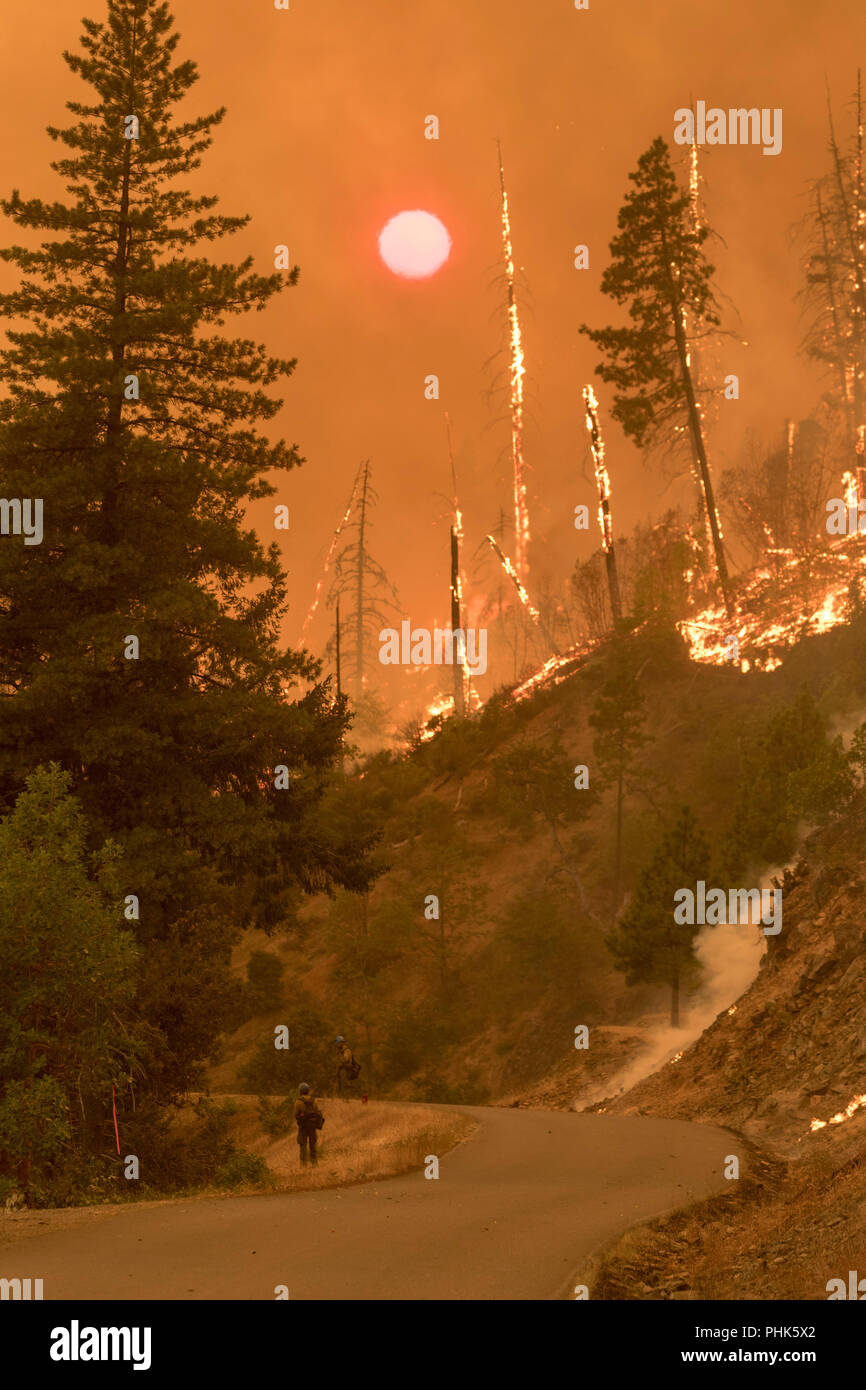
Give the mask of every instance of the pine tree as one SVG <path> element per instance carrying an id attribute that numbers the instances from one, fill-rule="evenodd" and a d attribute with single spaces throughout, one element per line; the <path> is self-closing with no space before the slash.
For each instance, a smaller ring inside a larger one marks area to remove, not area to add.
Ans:
<path id="1" fill-rule="evenodd" d="M 612 259 L 601 280 L 601 290 L 620 305 L 627 304 L 633 327 L 592 330 L 585 324 L 579 329 L 603 351 L 605 359 L 595 370 L 601 378 L 617 387 L 611 414 L 640 447 L 685 432 L 690 440 L 701 484 L 703 505 L 709 520 L 716 567 L 726 605 L 730 608 L 729 581 L 689 351 L 691 335 L 707 336 L 720 326 L 711 283 L 714 268 L 707 262 L 702 247 L 710 232 L 706 226 L 695 226 L 688 193 L 679 189 L 666 142 L 659 136 L 639 161 L 637 171 L 629 176 L 635 187 L 627 195 L 618 217 L 619 233 L 610 244 Z"/>
<path id="2" fill-rule="evenodd" d="M 866 400 L 866 212 L 866 187 L 864 183 L 864 128 L 861 77 L 858 69 L 854 108 L 854 133 L 847 148 L 838 144 L 828 97 L 828 116 L 832 167 L 829 173 L 814 182 L 808 226 L 809 244 L 805 263 L 806 278 L 805 295 L 811 315 L 806 341 L 808 355 L 825 366 L 834 382 L 826 400 L 841 413 L 845 439 L 845 456 L 849 468 L 866 467 Z"/>
<path id="3" fill-rule="evenodd" d="M 595 787 L 577 785 L 573 763 L 557 737 L 542 744 L 523 741 L 510 751 L 493 760 L 494 796 L 498 809 L 503 812 L 510 827 L 532 834 L 539 819 L 547 827 L 557 852 L 558 861 L 549 873 L 549 879 L 562 870 L 569 877 L 577 890 L 583 910 L 594 922 L 598 920 L 576 866 L 576 857 L 571 848 L 562 843 L 561 833 L 568 825 L 583 822 L 597 803 L 598 793 Z"/>
<path id="4" fill-rule="evenodd" d="M 129 890 L 140 897 L 139 941 L 147 946 L 138 996 L 165 1042 L 152 1079 L 170 1089 L 187 1084 L 211 1046 L 226 1004 L 226 970 L 236 922 L 276 923 L 293 884 L 315 890 L 358 873 L 365 846 L 338 842 L 317 817 L 316 804 L 332 768 L 347 721 L 307 654 L 282 650 L 279 635 L 287 597 L 276 543 L 264 546 L 245 522 L 245 506 L 276 493 L 267 475 L 299 465 L 297 449 L 260 431 L 281 406 L 268 389 L 289 375 L 295 362 L 271 356 L 257 342 L 221 332 L 227 318 L 263 309 L 298 273 L 259 275 L 249 257 L 236 265 L 210 259 L 209 244 L 244 227 L 249 219 L 216 213 L 217 198 L 185 192 L 176 181 L 195 172 L 225 111 L 177 122 L 173 109 L 198 79 L 193 62 L 173 62 L 178 40 L 167 5 L 156 0 L 109 0 L 106 23 L 85 20 L 81 54 L 64 54 L 69 68 L 94 90 L 90 102 L 70 101 L 74 124 L 49 134 L 69 152 L 52 166 L 66 184 L 66 202 L 23 201 L 17 190 L 2 208 L 40 246 L 13 246 L 0 253 L 22 272 L 20 287 L 0 299 L 15 324 L 0 355 L 0 475 L 5 495 L 44 500 L 44 542 L 26 548 L 9 537 L 0 546 L 0 794 L 8 806 L 34 765 L 51 758 L 67 769 L 97 836 L 113 835 L 124 848 Z M 289 788 L 277 787 L 279 766 L 290 769 Z M 300 699 L 289 698 L 301 681 L 312 685 Z"/>
<path id="5" fill-rule="evenodd" d="M 710 880 L 710 849 L 689 807 L 683 807 L 675 823 L 663 834 L 649 863 L 639 879 L 632 897 L 615 930 L 608 938 L 608 944 L 628 984 L 647 983 L 669 984 L 671 992 L 670 1025 L 679 1028 L 679 1003 L 681 986 L 693 978 L 697 967 L 693 944 L 699 925 L 679 924 L 674 921 L 674 895 L 679 889 L 688 888 L 694 891 L 697 880 Z"/>
<path id="6" fill-rule="evenodd" d="M 644 702 L 630 658 L 631 648 L 619 642 L 615 647 L 611 673 L 601 689 L 589 718 L 589 723 L 595 732 L 593 746 L 601 784 L 613 784 L 616 790 L 616 821 L 614 871 L 611 897 L 612 915 L 614 918 L 619 907 L 621 877 L 623 812 L 627 776 L 639 751 L 648 740 L 643 731 L 645 720 Z"/>

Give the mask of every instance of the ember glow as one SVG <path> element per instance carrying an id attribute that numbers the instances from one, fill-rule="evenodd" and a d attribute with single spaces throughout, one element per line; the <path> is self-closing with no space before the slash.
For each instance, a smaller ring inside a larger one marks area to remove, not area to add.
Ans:
<path id="1" fill-rule="evenodd" d="M 462 617 L 467 589 L 462 561 L 464 536 L 462 511 L 459 504 L 459 500 L 451 431 L 450 416 L 446 411 L 445 415 L 453 496 L 453 506 L 452 543 L 456 545 L 456 562 L 452 587 L 452 628 L 462 628 Z M 465 705 L 466 692 L 471 683 L 471 674 L 465 649 L 462 662 L 463 700 Z"/>
<path id="2" fill-rule="evenodd" d="M 736 637 L 739 655 L 732 662 L 745 672 L 753 667 L 768 672 L 781 665 L 783 651 L 808 635 L 825 632 L 849 620 L 852 586 L 866 581 L 866 548 L 860 535 L 848 537 L 806 559 L 785 551 L 775 551 L 776 564 L 756 569 L 741 588 L 731 619 L 723 606 L 710 607 L 677 625 L 688 644 L 693 661 L 721 665 L 731 662 L 731 640 Z"/>
<path id="3" fill-rule="evenodd" d="M 595 474 L 599 495 L 599 507 L 598 518 L 602 536 L 602 544 L 605 555 L 612 615 L 615 623 L 622 617 L 619 586 L 616 565 L 610 504 L 611 484 L 605 461 L 605 447 L 598 416 L 598 403 L 592 385 L 587 385 L 583 391 L 587 427 L 589 431 Z"/>
<path id="4" fill-rule="evenodd" d="M 531 539 L 523 454 L 524 378 L 525 370 L 521 331 L 514 289 L 515 269 L 507 195 L 500 149 L 499 160 L 502 236 L 507 288 L 510 366 L 509 370 L 513 476 L 513 495 L 515 538 L 515 557 L 514 564 L 518 577 L 522 579 L 528 568 L 528 547 Z"/>
<path id="5" fill-rule="evenodd" d="M 536 626 L 540 626 L 541 622 L 540 614 L 531 602 L 527 592 L 519 577 L 515 564 L 504 553 L 494 538 L 489 534 L 486 539 L 497 556 L 505 573 L 511 580 L 523 605 L 529 613 Z"/>
<path id="6" fill-rule="evenodd" d="M 598 517 L 604 551 L 609 552 L 613 544 L 612 523 L 610 509 L 610 480 L 605 461 L 605 447 L 598 419 L 598 402 L 591 384 L 583 388 L 583 397 L 586 409 L 586 422 L 590 436 L 595 475 L 600 498 Z"/>
<path id="7" fill-rule="evenodd" d="M 866 1095 L 857 1095 L 852 1100 L 843 1111 L 838 1112 L 827 1121 L 812 1119 L 810 1126 L 810 1132 L 815 1132 L 826 1127 L 840 1124 L 851 1118 L 858 1110 L 866 1105 Z"/>
<path id="8" fill-rule="evenodd" d="M 824 632 L 849 620 L 852 586 L 860 579 L 866 587 L 866 536 L 853 535 L 810 557 L 808 576 L 804 569 L 804 560 L 785 550 L 775 551 L 776 567 L 758 567 L 743 582 L 733 619 L 729 619 L 724 606 L 710 607 L 677 625 L 689 645 L 691 659 L 706 664 L 733 665 L 743 672 L 753 669 L 769 672 L 781 665 L 786 650 L 808 635 Z M 539 690 L 566 681 L 602 643 L 588 637 L 565 651 L 551 654 L 536 671 L 511 690 L 512 700 L 523 701 Z M 516 575 L 514 566 L 491 536 L 486 537 L 534 621 L 541 625 L 541 618 Z M 452 709 L 453 699 L 442 695 L 424 714 L 427 721 Z M 737 637 L 740 658 L 731 659 L 731 639 Z M 475 698 L 474 708 L 483 709 L 483 702 Z M 766 615 L 772 611 L 777 616 L 771 621 Z M 434 736 L 435 728 L 425 735 Z"/>

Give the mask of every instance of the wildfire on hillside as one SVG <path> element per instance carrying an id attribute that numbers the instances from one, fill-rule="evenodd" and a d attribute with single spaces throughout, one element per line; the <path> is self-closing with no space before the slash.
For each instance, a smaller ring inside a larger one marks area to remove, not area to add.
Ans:
<path id="1" fill-rule="evenodd" d="M 745 672 L 753 667 L 768 672 L 781 665 L 784 650 L 807 636 L 827 631 L 849 619 L 853 594 L 859 581 L 866 581 L 866 546 L 863 535 L 854 535 L 810 556 L 800 558 L 787 550 L 772 551 L 773 561 L 753 572 L 739 594 L 733 617 L 729 619 L 723 606 L 710 607 L 677 625 L 688 644 L 691 658 L 698 662 L 721 665 L 732 663 Z"/>
<path id="2" fill-rule="evenodd" d="M 866 597 L 866 533 L 855 533 L 811 554 L 797 557 L 790 549 L 777 548 L 767 552 L 767 561 L 740 582 L 733 614 L 729 619 L 723 604 L 708 606 L 676 624 L 688 645 L 691 659 L 704 664 L 731 665 L 745 673 L 751 669 L 770 672 L 782 664 L 785 651 L 807 636 L 822 633 L 849 621 L 861 590 Z M 602 643 L 602 639 L 586 639 L 551 657 L 511 690 L 512 700 L 523 701 L 541 688 L 556 685 L 571 675 Z M 433 738 L 442 716 L 454 706 L 450 696 L 440 695 L 424 714 L 425 738 Z M 431 719 L 437 727 L 427 732 Z M 476 708 L 483 709 L 483 701 L 478 700 Z"/>
<path id="3" fill-rule="evenodd" d="M 866 1106 L 866 1095 L 858 1095 L 853 1098 L 843 1111 L 838 1112 L 827 1121 L 812 1119 L 809 1131 L 813 1133 L 826 1127 L 840 1124 L 851 1118 L 861 1107 Z"/>

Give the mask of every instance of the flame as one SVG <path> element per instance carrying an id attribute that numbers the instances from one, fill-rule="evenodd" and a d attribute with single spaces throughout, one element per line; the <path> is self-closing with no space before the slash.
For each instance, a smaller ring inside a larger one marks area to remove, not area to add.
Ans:
<path id="1" fill-rule="evenodd" d="M 753 667 L 768 672 L 781 665 L 781 651 L 808 635 L 825 632 L 847 621 L 850 614 L 850 586 L 860 575 L 866 580 L 866 547 L 860 534 L 842 538 L 826 549 L 812 554 L 807 568 L 804 559 L 783 548 L 772 552 L 777 565 L 757 568 L 742 587 L 733 620 L 729 619 L 723 606 L 712 606 L 678 623 L 679 630 L 687 642 L 692 660 L 721 666 L 731 662 L 732 639 L 736 638 L 739 653 L 732 662 L 745 672 Z M 749 658 L 740 654 L 748 648 Z M 773 619 L 764 616 L 772 611 Z"/>
<path id="2" fill-rule="evenodd" d="M 452 441 L 450 415 L 446 411 L 445 416 L 453 492 L 453 524 L 452 528 L 457 544 L 457 562 L 456 583 L 453 587 L 454 591 L 452 596 L 456 604 L 459 617 L 458 626 L 462 626 L 462 618 L 466 588 L 464 572 L 462 562 L 464 536 L 462 511 L 459 504 L 456 473 Z M 471 689 L 471 673 L 466 652 L 464 648 L 462 665 L 463 697 L 465 706 L 467 690 Z"/>
<path id="3" fill-rule="evenodd" d="M 604 551 L 610 553 L 613 543 L 612 520 L 610 508 L 611 484 L 605 460 L 605 446 L 598 419 L 598 402 L 591 385 L 586 385 L 582 393 L 586 409 L 586 422 L 590 437 L 595 475 L 600 497 L 598 517 Z"/>
<path id="4" fill-rule="evenodd" d="M 850 620 L 851 590 L 860 579 L 866 586 L 866 533 L 855 532 L 806 557 L 797 557 L 790 548 L 776 547 L 770 550 L 771 563 L 759 567 L 741 581 L 734 617 L 729 619 L 724 606 L 710 606 L 676 624 L 688 645 L 691 659 L 702 664 L 733 665 L 744 673 L 752 669 L 770 673 L 782 664 L 785 651 L 806 636 L 825 632 Z M 525 700 L 542 687 L 554 686 L 569 678 L 606 639 L 585 638 L 564 652 L 556 652 L 510 692 L 515 702 Z M 491 536 L 486 537 L 534 621 L 541 625 L 541 618 L 517 575 L 515 567 Z M 451 697 L 442 696 L 428 709 L 429 719 L 450 707 Z M 481 709 L 484 703 L 475 695 L 474 708 Z M 699 546 L 693 535 L 690 540 L 696 554 Z M 733 638 L 739 647 L 732 658 Z"/>
<path id="5" fill-rule="evenodd" d="M 509 373 L 513 474 L 513 497 L 515 528 L 515 567 L 519 578 L 528 570 L 528 547 L 531 540 L 523 452 L 524 386 L 525 369 L 521 330 L 514 289 L 515 269 L 507 195 L 500 149 L 499 161 L 502 237 L 507 282 L 510 367 Z"/>
<path id="6" fill-rule="evenodd" d="M 840 1124 L 851 1118 L 860 1108 L 866 1106 L 866 1095 L 858 1095 L 853 1098 L 843 1111 L 838 1112 L 827 1121 L 812 1119 L 810 1126 L 810 1132 L 815 1132 L 826 1127 Z"/>
<path id="7" fill-rule="evenodd" d="M 522 604 L 526 608 L 536 625 L 540 624 L 540 614 L 532 603 L 526 590 L 520 579 L 515 565 L 507 555 L 503 552 L 498 544 L 492 536 L 488 535 L 486 539 L 497 555 L 504 571 L 512 581 Z"/>

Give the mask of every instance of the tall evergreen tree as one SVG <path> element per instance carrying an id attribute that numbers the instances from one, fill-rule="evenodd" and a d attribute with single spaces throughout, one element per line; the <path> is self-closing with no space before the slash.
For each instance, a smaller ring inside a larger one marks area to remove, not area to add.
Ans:
<path id="1" fill-rule="evenodd" d="M 20 287 L 0 298 L 0 308 L 15 321 L 0 357 L 0 475 L 5 495 L 43 499 L 45 538 L 40 546 L 5 537 L 0 547 L 0 796 L 8 806 L 34 765 L 51 758 L 67 770 L 97 836 L 112 835 L 124 846 L 128 889 L 140 898 L 139 942 L 145 945 L 139 1001 L 164 1038 L 152 1081 L 168 1090 L 190 1081 L 221 1023 L 230 943 L 236 922 L 275 923 L 293 883 L 319 890 L 336 881 L 362 887 L 364 844 L 336 842 L 315 810 L 348 721 L 309 656 L 280 647 L 286 583 L 275 544 L 264 546 L 244 521 L 247 503 L 275 495 L 269 472 L 286 472 L 302 461 L 295 448 L 260 431 L 281 406 L 268 389 L 290 374 L 295 363 L 221 330 L 227 318 L 260 310 L 298 274 L 256 274 L 251 257 L 235 264 L 210 259 L 209 244 L 246 226 L 248 218 L 221 215 L 214 196 L 194 196 L 176 183 L 197 170 L 225 111 L 180 121 L 173 111 L 198 78 L 194 63 L 173 61 L 179 38 L 162 0 L 109 0 L 106 22 L 83 21 L 82 54 L 64 54 L 67 64 L 94 92 L 89 101 L 69 101 L 75 123 L 48 133 L 69 152 L 51 166 L 66 184 L 66 202 L 24 201 L 17 191 L 1 207 L 29 239 L 0 253 L 21 271 Z M 301 681 L 312 687 L 292 700 Z"/>
<path id="2" fill-rule="evenodd" d="M 650 861 L 639 879 L 633 895 L 608 942 L 619 969 L 625 973 L 627 984 L 646 982 L 669 985 L 671 992 L 670 1027 L 679 1027 L 680 988 L 696 974 L 697 966 L 693 944 L 699 928 L 696 924 L 677 924 L 674 918 L 674 896 L 678 889 L 687 888 L 694 892 L 697 880 L 710 880 L 710 848 L 689 807 L 683 807 L 674 823 L 662 836 Z"/>
<path id="3" fill-rule="evenodd" d="M 853 134 L 847 148 L 837 140 L 828 96 L 831 171 L 813 184 L 811 208 L 807 223 L 809 241 L 805 265 L 806 277 L 805 294 L 810 315 L 805 346 L 809 355 L 827 369 L 833 384 L 824 400 L 840 414 L 845 442 L 845 462 L 849 469 L 866 467 L 866 247 L 863 230 L 866 220 L 866 186 L 864 182 L 864 128 L 861 74 L 858 69 L 854 106 Z"/>
<path id="4" fill-rule="evenodd" d="M 614 919 L 619 906 L 622 858 L 623 809 L 626 791 L 626 778 L 640 749 L 648 740 L 644 732 L 645 716 L 644 702 L 633 666 L 630 646 L 622 642 L 615 645 L 611 671 L 597 698 L 588 721 L 594 732 L 593 746 L 601 783 L 615 787 L 616 814 L 614 871 L 611 895 L 611 912 Z"/>
<path id="5" fill-rule="evenodd" d="M 637 171 L 628 175 L 635 188 L 628 193 L 618 216 L 619 233 L 610 244 L 612 260 L 602 277 L 601 290 L 620 305 L 627 304 L 632 327 L 593 330 L 584 324 L 580 328 L 604 353 L 605 361 L 595 369 L 600 378 L 618 387 L 611 413 L 639 446 L 681 433 L 689 437 L 701 485 L 703 506 L 709 521 L 717 573 L 726 605 L 730 606 L 729 581 L 689 349 L 691 335 L 705 337 L 720 326 L 711 283 L 713 271 L 702 250 L 710 228 L 694 225 L 688 192 L 679 189 L 666 142 L 659 136 L 638 162 Z"/>

